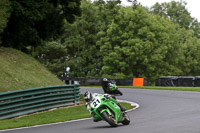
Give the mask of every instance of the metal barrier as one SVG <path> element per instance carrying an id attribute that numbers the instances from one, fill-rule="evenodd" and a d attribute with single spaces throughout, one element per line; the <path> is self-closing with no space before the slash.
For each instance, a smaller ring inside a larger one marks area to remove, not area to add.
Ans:
<path id="1" fill-rule="evenodd" d="M 46 110 L 58 107 L 73 105 L 79 104 L 80 102 L 80 97 L 79 84 L 74 84 L 76 85 L 70 85 L 50 86 L 46 87 L 32 88 L 20 90 L 6 92 L 0 93 L 0 120 L 6 119 L 23 115 L 27 114 Z"/>
<path id="2" fill-rule="evenodd" d="M 73 84 L 75 81 L 80 83 L 82 87 L 83 86 L 102 86 L 102 79 L 104 78 L 97 78 L 99 77 L 95 78 L 74 78 L 64 77 L 60 77 L 61 80 L 66 83 L 66 84 L 71 83 Z M 112 79 L 108 78 L 109 80 L 114 81 L 117 85 L 118 86 L 132 86 L 133 84 L 133 78 L 127 79 Z M 148 82 L 145 78 L 144 81 L 144 85 L 145 87 L 148 83 L 146 82 Z"/>

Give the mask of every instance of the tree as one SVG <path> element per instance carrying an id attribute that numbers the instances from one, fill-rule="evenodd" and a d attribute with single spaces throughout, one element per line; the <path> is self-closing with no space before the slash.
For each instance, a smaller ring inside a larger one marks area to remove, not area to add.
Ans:
<path id="1" fill-rule="evenodd" d="M 11 1 L 11 9 L 12 9 L 10 18 L 6 28 L 5 28 L 2 39 L 3 43 L 3 46 L 7 46 L 12 47 L 19 49 L 26 49 L 27 46 L 31 46 L 35 47 L 41 44 L 42 40 L 46 40 L 55 39 L 59 37 L 62 34 L 64 21 L 65 19 L 71 23 L 74 21 L 75 17 L 74 15 L 80 15 L 80 0 L 69 0 L 65 1 L 53 0 L 45 0 L 41 1 L 29 0 L 25 0 L 17 1 L 19 0 L 15 0 Z"/>
<path id="2" fill-rule="evenodd" d="M 132 3 L 132 8 L 135 9 L 136 9 L 138 5 L 140 5 L 137 0 L 127 0 L 127 1 Z"/>
<path id="3" fill-rule="evenodd" d="M 195 76 L 200 74 L 200 67 L 199 69 L 200 62 L 199 64 L 200 60 L 200 52 L 199 54 L 200 48 L 200 39 L 197 39 L 194 34 L 195 34 L 193 30 L 188 30 L 186 31 L 182 31 L 182 37 L 184 38 L 182 42 L 182 45 L 184 45 L 183 50 L 184 57 L 184 61 L 180 64 L 179 65 L 179 66 L 183 72 L 182 71 L 182 75 L 186 75 Z"/>
<path id="4" fill-rule="evenodd" d="M 166 17 L 173 21 L 173 22 L 178 23 L 183 27 L 186 29 L 191 29 L 195 31 L 195 34 L 199 39 L 200 35 L 200 25 L 195 18 L 191 17 L 190 13 L 186 8 L 187 3 L 185 1 L 181 2 L 172 1 L 168 3 L 167 2 L 161 3 L 162 4 L 157 3 L 151 7 L 151 11 L 154 15 L 155 14 L 165 17 Z"/>
<path id="5" fill-rule="evenodd" d="M 99 38 L 98 35 L 106 31 L 108 26 L 112 21 L 112 20 L 117 21 L 121 18 L 115 18 L 115 17 L 118 12 L 118 8 L 117 4 L 121 2 L 119 1 L 107 1 L 107 3 L 104 1 L 99 0 L 93 3 L 89 2 L 91 1 L 83 0 L 81 6 L 82 11 L 82 15 L 81 17 L 77 17 L 76 22 L 72 24 L 66 23 L 65 33 L 61 42 L 69 50 L 68 54 L 70 58 L 67 62 L 67 67 L 68 65 L 71 69 L 71 76 L 79 77 L 83 77 L 100 76 L 100 71 L 101 71 L 103 55 L 100 54 L 99 49 L 99 45 L 95 45 Z"/>
<path id="6" fill-rule="evenodd" d="M 8 19 L 10 16 L 10 4 L 9 0 L 1 0 L 0 3 L 0 46 L 2 42 L 1 39 L 1 37 L 4 31 L 4 29 L 7 25 Z"/>
<path id="7" fill-rule="evenodd" d="M 53 73 L 58 76 L 62 75 L 66 71 L 64 71 L 66 67 L 65 64 L 68 59 L 67 53 L 68 51 L 63 45 L 58 42 L 52 41 L 53 42 L 49 42 L 45 43 L 41 48 L 41 46 L 36 49 L 38 49 L 37 52 L 36 56 L 38 60 L 42 63 Z"/>
<path id="8" fill-rule="evenodd" d="M 70 75 L 73 77 L 99 77 L 122 78 L 128 78 L 141 77 L 150 79 L 151 83 L 154 83 L 156 78 L 162 76 L 191 75 L 200 74 L 200 70 L 198 66 L 200 65 L 200 58 L 199 54 L 200 46 L 200 40 L 195 35 L 194 30 L 185 28 L 179 24 L 174 22 L 167 17 L 163 17 L 156 14 L 151 14 L 143 7 L 139 5 L 133 10 L 132 7 L 124 7 L 117 4 L 113 6 L 113 4 L 100 0 L 93 3 L 87 0 L 83 0 L 81 6 L 82 16 L 76 18 L 75 22 L 71 24 L 68 22 L 65 23 L 65 30 L 63 36 L 59 39 L 60 41 L 50 46 L 59 45 L 59 50 L 66 50 L 65 55 L 65 60 L 59 60 L 64 58 L 62 56 L 56 57 L 56 61 L 52 62 L 51 65 L 48 65 L 49 69 L 59 74 L 61 69 L 65 72 L 64 66 L 71 68 Z M 56 68 L 59 64 L 63 64 L 62 67 Z M 51 69 L 54 65 L 55 70 Z M 49 56 L 47 60 L 51 60 Z"/>
<path id="9" fill-rule="evenodd" d="M 139 5 L 134 11 L 130 8 L 121 8 L 118 18 L 123 18 L 116 22 L 113 21 L 108 27 L 108 30 L 103 34 L 101 36 L 97 44 L 100 45 L 100 51 L 104 56 L 103 60 L 102 75 L 108 77 L 117 78 L 147 77 L 153 83 L 158 76 L 163 75 L 180 75 L 184 73 L 184 68 L 179 66 L 184 63 L 185 59 L 184 54 L 185 54 L 184 47 L 186 45 L 184 41 L 188 39 L 184 38 L 185 40 L 182 40 L 186 30 L 182 29 L 179 25 L 172 22 L 167 18 L 160 17 L 156 15 L 152 15 L 148 14 L 144 8 Z M 192 34 L 190 37 L 192 38 Z"/>
<path id="10" fill-rule="evenodd" d="M 70 75 L 76 77 L 97 76 L 99 72 L 100 67 L 99 69 L 100 56 L 98 53 L 98 46 L 96 46 L 96 36 L 101 27 L 104 27 L 105 25 L 101 23 L 101 18 L 99 18 L 98 11 L 97 7 L 96 7 L 90 2 L 86 0 L 83 0 L 81 4 L 82 15 L 81 17 L 77 17 L 75 22 L 73 24 L 67 23 L 65 25 L 65 33 L 62 40 L 62 43 L 68 50 L 69 59 L 66 64 L 68 66 L 72 69 Z"/>

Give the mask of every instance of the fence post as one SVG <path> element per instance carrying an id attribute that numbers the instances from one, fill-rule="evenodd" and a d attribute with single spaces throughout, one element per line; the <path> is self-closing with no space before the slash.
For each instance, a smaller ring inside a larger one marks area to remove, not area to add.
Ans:
<path id="1" fill-rule="evenodd" d="M 74 93 L 74 105 L 76 105 L 76 86 L 74 84 L 74 91 L 73 89 Z"/>
<path id="2" fill-rule="evenodd" d="M 78 102 L 77 101 L 77 96 L 76 98 L 77 94 L 80 94 L 78 93 L 79 89 L 78 88 L 79 84 L 74 84 L 74 104 L 76 105 L 80 103 Z"/>

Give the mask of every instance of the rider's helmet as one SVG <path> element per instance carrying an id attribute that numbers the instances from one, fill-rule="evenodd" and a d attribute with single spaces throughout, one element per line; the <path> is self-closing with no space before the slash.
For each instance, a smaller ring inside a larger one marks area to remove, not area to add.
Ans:
<path id="1" fill-rule="evenodd" d="M 109 81 L 108 80 L 107 78 L 103 78 L 104 83 L 105 81 Z"/>
<path id="2" fill-rule="evenodd" d="M 84 95 L 84 98 L 86 102 L 88 102 L 92 101 L 93 97 L 92 96 L 92 92 L 88 91 L 86 91 Z"/>

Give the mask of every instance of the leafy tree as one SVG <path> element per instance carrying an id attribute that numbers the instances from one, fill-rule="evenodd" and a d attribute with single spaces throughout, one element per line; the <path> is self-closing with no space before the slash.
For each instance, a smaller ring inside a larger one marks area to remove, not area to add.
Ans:
<path id="1" fill-rule="evenodd" d="M 0 3 L 0 46 L 2 42 L 1 41 L 1 37 L 5 27 L 7 26 L 8 19 L 10 16 L 10 4 L 9 0 L 1 0 Z"/>
<path id="2" fill-rule="evenodd" d="M 168 2 L 160 3 L 162 4 L 156 3 L 152 8 L 152 12 L 155 14 L 157 14 L 162 16 L 169 17 L 173 22 L 178 23 L 183 27 L 187 29 L 190 28 L 190 25 L 192 21 L 192 16 L 191 18 L 189 11 L 185 8 L 187 7 L 185 7 L 187 3 L 183 2 L 179 2 L 174 1 L 167 3 Z"/>
<path id="3" fill-rule="evenodd" d="M 91 1 L 83 0 L 81 6 L 82 11 L 82 15 L 81 17 L 77 17 L 76 22 L 72 24 L 66 23 L 66 27 L 65 34 L 63 37 L 62 43 L 64 44 L 69 51 L 68 55 L 69 53 L 70 58 L 67 64 L 71 69 L 71 76 L 80 77 L 85 77 L 100 76 L 100 73 L 102 65 L 102 59 L 103 59 L 101 54 L 99 51 L 99 46 L 95 44 L 99 38 L 98 39 L 98 34 L 100 34 L 107 30 L 107 25 L 114 19 L 115 13 L 116 15 L 118 11 L 117 4 L 121 2 L 119 1 L 108 1 L 107 3 L 103 1 L 96 1 L 93 3 L 89 2 Z"/>
<path id="4" fill-rule="evenodd" d="M 62 45 L 66 50 L 67 48 L 67 52 L 66 54 L 67 58 L 64 63 L 65 67 L 70 67 L 71 69 L 70 75 L 76 77 L 83 77 L 87 76 L 96 75 L 98 70 L 99 69 L 97 64 L 98 62 L 98 48 L 96 48 L 95 43 L 96 43 L 95 38 L 97 32 L 99 27 L 97 25 L 101 26 L 101 23 L 100 23 L 96 25 L 95 23 L 97 19 L 97 18 L 96 14 L 97 10 L 91 3 L 85 0 L 83 0 L 81 5 L 82 15 L 81 17 L 76 17 L 76 21 L 73 23 L 65 22 L 65 26 L 64 28 L 65 30 L 63 35 L 60 39 L 62 44 L 59 45 Z M 55 67 L 57 63 L 58 62 L 54 62 Z M 65 72 L 65 69 L 62 69 L 63 73 Z M 38 53 L 42 54 L 42 50 Z M 57 73 L 57 75 L 61 75 L 61 73 Z M 58 61 L 60 57 L 57 57 Z M 50 70 L 51 70 L 50 66 L 48 66 Z M 46 63 L 41 60 L 41 62 Z M 59 68 L 54 68 L 57 69 Z"/>
<path id="5" fill-rule="evenodd" d="M 52 72 L 56 75 L 60 76 L 60 75 L 64 74 L 65 67 L 66 69 L 65 63 L 68 59 L 67 52 L 68 52 L 66 48 L 58 42 L 53 41 L 51 42 L 45 43 L 44 46 L 40 47 L 37 48 L 37 59 L 42 63 Z"/>
<path id="6" fill-rule="evenodd" d="M 97 43 L 100 47 L 100 51 L 104 56 L 103 60 L 102 75 L 109 77 L 125 78 L 138 77 L 145 77 L 151 79 L 152 82 L 161 75 L 179 75 L 183 74 L 184 70 L 178 66 L 185 61 L 184 54 L 183 46 L 184 41 L 182 37 L 185 32 L 183 34 L 184 29 L 182 29 L 177 25 L 173 23 L 168 19 L 163 18 L 155 15 L 153 16 L 147 13 L 143 7 L 138 6 L 134 11 L 130 8 L 122 8 L 120 11 L 120 18 L 124 18 L 119 21 L 111 23 L 108 27 L 108 30 L 103 34 L 102 34 L 101 38 Z"/>
<path id="7" fill-rule="evenodd" d="M 139 5 L 141 4 L 137 2 L 139 1 L 135 0 L 127 0 L 127 1 L 132 3 L 133 10 L 134 9 L 136 9 L 138 5 Z"/>
<path id="8" fill-rule="evenodd" d="M 35 47 L 41 44 L 42 40 L 46 40 L 55 39 L 59 37 L 62 33 L 63 29 L 64 19 L 72 23 L 74 21 L 75 17 L 74 15 L 80 15 L 80 0 L 69 0 L 65 1 L 53 0 L 45 0 L 41 1 L 29 0 L 22 0 L 20 1 L 16 0 L 12 0 L 11 3 L 11 9 L 12 9 L 10 18 L 6 28 L 5 29 L 2 40 L 3 42 L 3 46 L 7 46 L 12 47 L 19 49 L 25 49 L 28 45 Z"/>
<path id="9" fill-rule="evenodd" d="M 183 48 L 184 58 L 184 62 L 181 63 L 179 67 L 180 67 L 183 72 L 182 75 L 186 75 L 195 76 L 200 74 L 200 73 L 199 69 L 200 71 L 199 65 L 200 57 L 199 53 L 200 49 L 200 39 L 197 39 L 194 34 L 194 31 L 192 30 L 187 31 L 189 30 L 181 32 L 183 37 L 184 35 L 184 40 L 182 41 L 184 46 Z"/>
<path id="10" fill-rule="evenodd" d="M 173 21 L 169 17 L 165 17 L 155 14 L 151 14 L 143 7 L 139 5 L 134 8 L 134 11 L 132 7 L 124 7 L 117 4 L 119 3 L 111 3 L 101 0 L 96 1 L 93 3 L 87 0 L 82 0 L 81 6 L 82 16 L 76 18 L 75 22 L 72 24 L 65 22 L 65 30 L 63 35 L 59 39 L 61 43 L 53 43 L 52 50 L 54 45 L 59 45 L 59 51 L 66 50 L 63 56 L 55 57 L 56 61 L 52 62 L 48 67 L 58 75 L 62 74 L 61 70 L 65 73 L 64 67 L 70 67 L 71 69 L 70 75 L 73 77 L 101 77 L 103 76 L 113 78 L 125 78 L 142 77 L 150 79 L 151 83 L 154 83 L 156 78 L 161 76 L 184 75 L 196 75 L 200 74 L 199 67 L 200 63 L 199 49 L 200 51 L 200 40 L 197 38 L 196 33 L 191 27 L 188 29 Z M 63 64 L 62 66 L 53 70 L 53 66 L 61 66 L 58 64 Z M 44 60 L 53 60 L 49 57 Z M 64 58 L 66 60 L 59 60 Z M 197 21 L 196 24 L 198 26 Z"/>
<path id="11" fill-rule="evenodd" d="M 200 24 L 196 19 L 191 17 L 190 13 L 186 8 L 187 3 L 185 1 L 181 2 L 172 1 L 167 3 L 168 2 L 160 3 L 162 4 L 156 3 L 153 7 L 152 5 L 151 11 L 154 15 L 155 14 L 165 17 L 170 18 L 173 22 L 178 23 L 183 27 L 186 29 L 191 29 L 195 31 L 195 35 L 198 37 L 200 37 Z"/>

